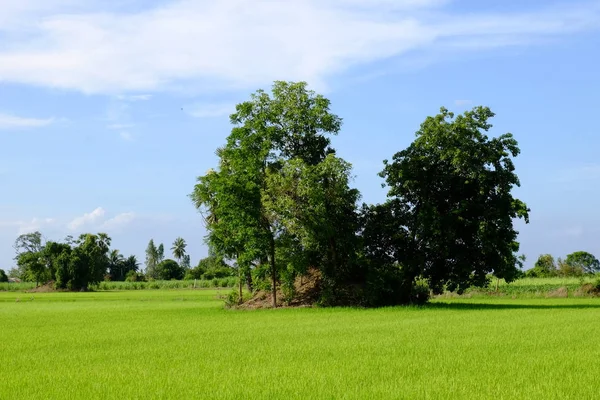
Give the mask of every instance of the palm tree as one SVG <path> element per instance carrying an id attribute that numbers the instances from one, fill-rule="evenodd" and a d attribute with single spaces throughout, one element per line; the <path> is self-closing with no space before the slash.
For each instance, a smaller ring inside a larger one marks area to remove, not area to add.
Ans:
<path id="1" fill-rule="evenodd" d="M 135 255 L 132 255 L 123 261 L 124 271 L 124 276 L 125 276 L 131 271 L 137 272 L 139 267 L 139 264 Z"/>
<path id="2" fill-rule="evenodd" d="M 187 246 L 184 239 L 180 237 L 178 237 L 173 243 L 173 245 L 171 249 L 173 253 L 173 256 L 180 262 L 183 257 L 185 256 L 186 252 L 185 248 Z"/>
<path id="3" fill-rule="evenodd" d="M 109 261 L 109 272 L 112 280 L 121 280 L 124 278 L 124 274 L 123 267 L 124 259 L 123 255 L 118 252 L 120 251 L 115 249 L 110 252 L 108 257 Z"/>

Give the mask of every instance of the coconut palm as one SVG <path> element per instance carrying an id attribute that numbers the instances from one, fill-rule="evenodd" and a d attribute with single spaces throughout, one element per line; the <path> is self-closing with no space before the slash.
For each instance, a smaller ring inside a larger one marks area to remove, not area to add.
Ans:
<path id="1" fill-rule="evenodd" d="M 124 262 L 124 258 L 122 254 L 120 254 L 119 250 L 114 249 L 110 252 L 108 256 L 109 272 L 112 280 L 123 280 L 124 276 L 124 270 L 123 272 Z"/>
<path id="2" fill-rule="evenodd" d="M 176 261 L 181 262 L 181 259 L 185 256 L 186 252 L 186 243 L 184 239 L 180 237 L 178 237 L 173 243 L 173 245 L 171 249 L 173 253 L 173 256 L 178 260 Z"/>

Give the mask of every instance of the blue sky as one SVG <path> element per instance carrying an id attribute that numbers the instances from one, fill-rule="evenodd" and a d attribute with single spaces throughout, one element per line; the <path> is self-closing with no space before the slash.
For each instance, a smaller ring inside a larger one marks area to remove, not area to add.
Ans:
<path id="1" fill-rule="evenodd" d="M 113 247 L 142 259 L 150 237 L 168 247 L 178 235 L 186 238 L 193 265 L 208 252 L 203 244 L 204 226 L 188 198 L 197 176 L 216 165 L 215 149 L 231 131 L 227 115 L 256 88 L 269 88 L 273 80 L 303 80 L 332 100 L 332 110 L 345 119 L 342 132 L 333 140 L 339 155 L 354 164 L 355 183 L 366 202 L 382 202 L 386 194 L 377 175 L 384 160 L 409 144 L 424 117 L 437 113 L 442 105 L 458 113 L 477 105 L 488 105 L 496 114 L 492 135 L 513 132 L 523 152 L 515 162 L 523 186 L 515 192 L 532 208 L 530 225 L 518 225 L 523 250 L 530 266 L 541 252 L 561 256 L 580 249 L 600 255 L 600 215 L 596 207 L 600 193 L 600 129 L 596 120 L 600 103 L 600 1 L 507 1 L 497 2 L 426 0 L 253 0 L 188 1 L 0 0 L 0 269 L 13 267 L 13 243 L 18 234 L 39 229 L 49 239 L 60 240 L 69 234 L 104 231 L 113 238 Z"/>

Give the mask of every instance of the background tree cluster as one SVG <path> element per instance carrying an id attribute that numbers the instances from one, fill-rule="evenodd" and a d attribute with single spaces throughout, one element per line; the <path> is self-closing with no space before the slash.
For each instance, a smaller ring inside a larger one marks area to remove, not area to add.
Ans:
<path id="1" fill-rule="evenodd" d="M 216 256 L 210 256 L 200 261 L 197 267 L 191 269 L 190 257 L 186 251 L 187 244 L 183 238 L 179 237 L 174 240 L 171 248 L 173 259 L 165 259 L 164 250 L 164 246 L 162 243 L 156 246 L 153 239 L 150 240 L 146 249 L 146 278 L 157 280 L 208 279 L 219 278 L 232 275 L 232 269 L 220 258 Z"/>
<path id="2" fill-rule="evenodd" d="M 191 198 L 204 217 L 208 232 L 207 243 L 214 253 L 232 262 L 240 278 L 240 300 L 242 280 L 251 287 L 270 290 L 273 307 L 277 305 L 278 288 L 287 301 L 295 297 L 296 280 L 315 270 L 320 274 L 319 301 L 325 305 L 346 304 L 379 305 L 424 301 L 431 289 L 436 293 L 445 289 L 461 291 L 470 286 L 487 284 L 489 274 L 511 281 L 519 271 L 517 232 L 513 229 L 513 218 L 528 219 L 528 207 L 511 194 L 512 187 L 520 185 L 511 159 L 519 154 L 517 143 L 510 133 L 491 139 L 485 134 L 491 127 L 488 121 L 495 115 L 486 107 L 477 107 L 457 117 L 444 108 L 437 116 L 426 118 L 410 147 L 394 155 L 392 162 L 386 162 L 381 173 L 389 190 L 384 204 L 358 206 L 360 192 L 351 186 L 351 164 L 338 157 L 329 140 L 341 130 L 342 119 L 330 111 L 329 100 L 308 90 L 305 83 L 274 82 L 271 94 L 259 89 L 249 100 L 238 105 L 230 118 L 233 128 L 223 147 L 217 148 L 218 166 L 199 178 Z"/>
<path id="3" fill-rule="evenodd" d="M 85 290 L 91 285 L 106 279 L 123 280 L 129 271 L 137 271 L 138 265 L 135 255 L 125 258 L 116 250 L 110 251 L 111 240 L 105 233 L 91 234 L 82 234 L 77 238 L 67 237 L 64 242 L 44 241 L 40 232 L 20 235 L 15 242 L 16 257 L 18 274 L 22 280 L 34 281 L 38 284 L 54 280 L 55 288 L 74 290 Z"/>
<path id="4" fill-rule="evenodd" d="M 600 272 L 600 261 L 593 255 L 584 251 L 577 251 L 566 256 L 564 260 L 559 257 L 556 261 L 551 254 L 546 254 L 540 255 L 533 268 L 525 272 L 525 276 L 530 277 L 550 277 L 561 276 L 565 277 L 574 276 L 579 276 L 595 274 Z"/>

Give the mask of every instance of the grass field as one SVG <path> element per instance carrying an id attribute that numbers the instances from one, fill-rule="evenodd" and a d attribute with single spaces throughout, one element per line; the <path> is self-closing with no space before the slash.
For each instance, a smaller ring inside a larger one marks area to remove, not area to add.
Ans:
<path id="1" fill-rule="evenodd" d="M 598 397 L 600 368 L 600 299 L 466 299 L 434 302 L 425 308 L 400 307 L 370 310 L 350 309 L 290 309 L 243 311 L 224 310 L 215 290 L 150 290 L 138 291 L 79 293 L 0 293 L 0 399 L 235 399 L 375 399 L 590 399 Z"/>

